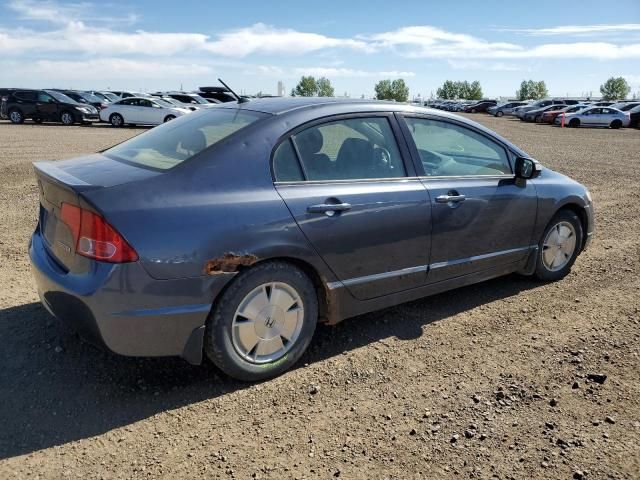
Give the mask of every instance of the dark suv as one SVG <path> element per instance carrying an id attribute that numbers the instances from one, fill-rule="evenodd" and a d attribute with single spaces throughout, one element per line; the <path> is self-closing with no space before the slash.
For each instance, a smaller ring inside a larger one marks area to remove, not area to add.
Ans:
<path id="1" fill-rule="evenodd" d="M 51 90 L 12 89 L 7 91 L 6 100 L 2 101 L 2 110 L 12 123 L 18 124 L 23 123 L 25 119 L 30 118 L 37 123 L 45 121 L 61 122 L 66 125 L 71 125 L 75 123 L 86 123 L 99 121 L 98 110 L 91 105 L 78 103 L 62 93 Z"/>

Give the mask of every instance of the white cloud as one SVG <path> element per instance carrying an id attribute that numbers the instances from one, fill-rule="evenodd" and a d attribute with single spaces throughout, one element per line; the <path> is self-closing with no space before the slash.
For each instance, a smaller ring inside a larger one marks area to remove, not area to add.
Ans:
<path id="1" fill-rule="evenodd" d="M 464 60 L 454 60 L 452 59 L 447 61 L 450 67 L 457 70 L 468 70 L 501 71 L 531 71 L 531 68 L 525 65 L 514 63 L 508 63 L 491 61 L 491 62 L 484 61 Z"/>
<path id="2" fill-rule="evenodd" d="M 332 48 L 347 48 L 366 51 L 371 49 L 366 42 L 356 39 L 341 39 L 314 33 L 302 32 L 290 29 L 279 29 L 260 23 L 251 26 L 219 34 L 217 40 L 208 43 L 204 49 L 220 55 L 240 57 L 256 53 L 271 54 L 292 54 L 297 55 Z"/>
<path id="3" fill-rule="evenodd" d="M 390 70 L 388 71 L 369 71 L 349 68 L 327 67 L 322 67 L 318 66 L 312 67 L 301 67 L 283 68 L 278 66 L 268 65 L 259 65 L 253 68 L 244 70 L 246 74 L 259 74 L 277 77 L 296 77 L 304 75 L 311 75 L 317 77 L 342 78 L 397 78 L 402 77 L 407 78 L 414 77 L 416 73 L 409 71 Z"/>
<path id="4" fill-rule="evenodd" d="M 570 25 L 533 29 L 496 29 L 496 31 L 518 33 L 537 36 L 577 35 L 599 34 L 635 31 L 640 31 L 640 24 L 631 23 L 629 24 L 611 24 L 581 25 Z"/>
<path id="5" fill-rule="evenodd" d="M 130 12 L 122 12 L 123 7 L 120 5 L 116 6 L 120 15 L 113 17 L 105 13 L 111 9 L 112 5 L 103 2 L 96 6 L 90 3 L 66 3 L 62 4 L 51 0 L 12 0 L 8 2 L 7 7 L 19 14 L 18 18 L 22 20 L 41 21 L 49 22 L 57 24 L 65 24 L 71 21 L 88 21 L 94 23 L 107 24 L 130 24 L 134 23 L 138 20 L 138 16 Z"/>

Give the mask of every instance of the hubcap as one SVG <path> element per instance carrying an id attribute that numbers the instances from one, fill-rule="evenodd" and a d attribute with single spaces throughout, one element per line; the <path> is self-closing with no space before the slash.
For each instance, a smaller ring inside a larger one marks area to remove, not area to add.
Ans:
<path id="1" fill-rule="evenodd" d="M 543 243 L 542 260 L 545 267 L 551 271 L 558 271 L 565 267 L 571 259 L 576 247 L 576 235 L 574 227 L 570 222 L 562 221 L 552 227 L 549 231 Z"/>
<path id="2" fill-rule="evenodd" d="M 11 120 L 14 122 L 19 122 L 21 119 L 21 115 L 19 112 L 15 112 L 15 111 L 11 113 Z"/>
<path id="3" fill-rule="evenodd" d="M 62 115 L 62 121 L 65 125 L 66 124 L 72 123 L 72 119 L 70 114 L 66 113 Z"/>
<path id="4" fill-rule="evenodd" d="M 121 124 L 121 117 L 117 115 L 116 114 L 113 118 L 112 116 L 112 124 L 118 126 Z"/>
<path id="5" fill-rule="evenodd" d="M 298 339 L 304 320 L 304 309 L 302 301 L 296 290 L 288 284 L 276 282 L 261 285 L 253 290 L 243 299 L 235 313 L 232 325 L 232 342 L 236 352 L 246 360 L 255 364 L 262 364 L 275 361 L 285 356 Z"/>

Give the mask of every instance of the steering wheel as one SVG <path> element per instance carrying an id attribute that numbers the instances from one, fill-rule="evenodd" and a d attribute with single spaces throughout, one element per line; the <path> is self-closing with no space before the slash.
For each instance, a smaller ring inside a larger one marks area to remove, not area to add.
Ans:
<path id="1" fill-rule="evenodd" d="M 391 154 L 387 149 L 383 147 L 377 146 L 374 150 L 374 156 L 375 168 L 384 171 L 388 172 L 393 170 L 393 166 L 391 162 Z"/>
<path id="2" fill-rule="evenodd" d="M 420 149 L 420 158 L 425 170 L 425 174 L 428 176 L 436 176 L 439 174 L 438 169 L 444 164 L 452 160 L 452 158 L 448 156 L 429 150 Z"/>

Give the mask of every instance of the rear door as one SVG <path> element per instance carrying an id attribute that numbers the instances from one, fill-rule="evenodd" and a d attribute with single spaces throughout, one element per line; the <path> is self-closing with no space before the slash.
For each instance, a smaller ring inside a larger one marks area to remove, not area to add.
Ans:
<path id="1" fill-rule="evenodd" d="M 140 113 L 138 105 L 138 99 L 133 98 L 129 98 L 121 101 L 117 105 L 119 113 L 123 116 L 125 123 L 140 123 L 142 122 Z"/>
<path id="2" fill-rule="evenodd" d="M 430 117 L 404 116 L 406 122 L 404 126 L 407 137 L 413 140 L 411 147 L 423 182 L 430 194 L 432 224 L 429 283 L 441 281 L 494 268 L 500 268 L 522 260 L 529 253 L 537 210 L 537 194 L 532 182 L 516 182 L 511 165 L 510 153 L 505 146 L 482 131 L 453 120 Z"/>
<path id="3" fill-rule="evenodd" d="M 426 277 L 431 226 L 429 197 L 425 187 L 416 176 L 406 149 L 393 114 L 368 114 L 336 117 L 305 126 L 283 141 L 274 153 L 273 169 L 276 188 L 304 234 L 339 280 L 355 297 L 363 300 L 424 285 Z"/>

